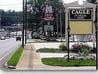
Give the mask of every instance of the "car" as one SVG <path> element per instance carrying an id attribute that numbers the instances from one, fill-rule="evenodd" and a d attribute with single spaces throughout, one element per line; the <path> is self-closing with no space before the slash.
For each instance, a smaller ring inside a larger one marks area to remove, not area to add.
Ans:
<path id="1" fill-rule="evenodd" d="M 9 39 L 10 37 L 11 36 L 6 36 L 6 39 Z"/>
<path id="2" fill-rule="evenodd" d="M 49 41 L 57 41 L 55 37 L 52 37 L 48 38 L 48 36 L 46 40 Z"/>
<path id="3" fill-rule="evenodd" d="M 17 38 L 16 36 L 16 41 L 21 41 L 21 37 L 19 35 Z"/>
<path id="4" fill-rule="evenodd" d="M 0 36 L 0 40 L 5 40 L 5 37 L 3 35 L 1 38 Z"/>

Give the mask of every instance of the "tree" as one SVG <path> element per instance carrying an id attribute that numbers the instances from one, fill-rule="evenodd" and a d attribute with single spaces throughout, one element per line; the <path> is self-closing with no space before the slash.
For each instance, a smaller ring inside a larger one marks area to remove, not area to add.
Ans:
<path id="1" fill-rule="evenodd" d="M 93 3 L 95 4 L 97 0 L 87 0 L 88 2 Z"/>
<path id="2" fill-rule="evenodd" d="M 1 13 L 1 22 L 2 26 L 9 26 L 13 24 L 17 24 L 21 22 L 22 16 L 22 12 L 17 12 L 9 10 L 5 12 L 5 11 L 2 10 Z"/>

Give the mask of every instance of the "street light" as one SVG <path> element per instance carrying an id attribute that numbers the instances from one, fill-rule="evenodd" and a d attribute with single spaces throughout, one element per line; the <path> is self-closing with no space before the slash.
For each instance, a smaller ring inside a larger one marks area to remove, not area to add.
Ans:
<path id="1" fill-rule="evenodd" d="M 98 41 L 98 17 L 96 17 L 96 22 L 95 20 L 96 24 L 96 56 L 98 56 L 98 45 L 97 47 Z M 96 11 L 96 16 L 98 16 L 98 0 L 95 2 L 97 2 Z M 96 70 L 98 70 L 98 57 L 96 57 L 96 64 L 97 62 L 96 66 Z"/>
<path id="2" fill-rule="evenodd" d="M 69 61 L 69 43 L 70 31 L 70 27 L 69 24 L 67 28 L 68 36 L 68 47 L 67 45 L 68 49 L 68 63 Z"/>

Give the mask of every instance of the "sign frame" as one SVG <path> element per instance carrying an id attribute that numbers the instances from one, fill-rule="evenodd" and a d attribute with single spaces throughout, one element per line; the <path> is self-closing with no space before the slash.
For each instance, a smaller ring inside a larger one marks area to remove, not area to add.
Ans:
<path id="1" fill-rule="evenodd" d="M 93 12 L 93 8 L 68 8 L 68 25 L 70 26 L 70 21 L 77 21 L 75 22 L 80 21 L 91 21 L 92 23 L 92 32 L 91 30 L 92 33 L 90 34 L 80 34 L 70 33 L 70 35 L 92 35 L 93 33 L 93 19 L 94 19 L 93 14 L 94 10 Z M 91 19 L 70 19 L 70 12 L 69 11 L 72 9 L 90 9 L 91 11 Z"/>

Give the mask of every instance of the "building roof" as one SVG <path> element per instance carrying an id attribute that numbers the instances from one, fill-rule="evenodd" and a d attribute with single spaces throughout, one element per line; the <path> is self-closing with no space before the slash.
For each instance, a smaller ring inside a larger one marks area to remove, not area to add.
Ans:
<path id="1" fill-rule="evenodd" d="M 96 5 L 88 2 L 87 1 L 83 1 L 83 5 L 79 5 L 78 2 L 79 1 L 76 1 L 68 4 L 64 4 L 65 8 L 74 7 L 81 7 L 86 8 L 84 7 L 89 8 L 96 8 Z"/>

